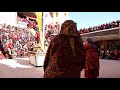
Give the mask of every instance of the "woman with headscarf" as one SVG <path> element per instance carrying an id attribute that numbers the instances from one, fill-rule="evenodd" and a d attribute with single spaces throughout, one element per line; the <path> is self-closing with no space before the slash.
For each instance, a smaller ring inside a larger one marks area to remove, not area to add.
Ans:
<path id="1" fill-rule="evenodd" d="M 86 52 L 86 59 L 85 72 L 85 77 L 88 78 L 97 78 L 99 75 L 99 58 L 98 54 L 97 47 L 93 42 L 91 38 L 87 38 L 86 43 L 84 45 Z"/>
<path id="2" fill-rule="evenodd" d="M 52 41 L 51 41 L 46 54 L 44 64 L 44 78 L 80 78 L 81 72 L 85 66 L 85 62 L 86 58 L 85 52 L 82 39 L 77 30 L 77 27 L 75 22 L 71 20 L 67 20 L 62 24 L 60 34 L 56 35 Z"/>

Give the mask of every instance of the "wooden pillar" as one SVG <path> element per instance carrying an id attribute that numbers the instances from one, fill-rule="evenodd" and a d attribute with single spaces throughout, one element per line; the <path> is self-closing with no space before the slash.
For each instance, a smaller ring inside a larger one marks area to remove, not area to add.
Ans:
<path id="1" fill-rule="evenodd" d="M 107 46 L 107 42 L 105 42 L 104 45 L 104 50 L 106 51 Z"/>
<path id="2" fill-rule="evenodd" d="M 101 49 L 104 48 L 104 42 L 102 42 L 101 45 Z"/>
<path id="3" fill-rule="evenodd" d="M 101 48 L 106 49 L 106 43 L 107 42 L 103 41 L 102 42 Z"/>

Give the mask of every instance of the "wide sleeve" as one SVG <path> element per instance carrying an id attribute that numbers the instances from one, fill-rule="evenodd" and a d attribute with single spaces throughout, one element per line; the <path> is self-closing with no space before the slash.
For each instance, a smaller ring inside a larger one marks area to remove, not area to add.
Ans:
<path id="1" fill-rule="evenodd" d="M 50 43 L 50 44 L 46 53 L 45 59 L 44 62 L 44 71 L 45 71 L 47 67 L 51 57 L 53 56 L 56 51 L 58 47 L 57 40 L 58 42 L 57 38 L 54 38 Z"/>
<path id="2" fill-rule="evenodd" d="M 86 51 L 84 46 L 82 42 L 81 44 L 81 48 L 82 54 L 82 65 L 81 70 L 85 68 L 86 58 Z"/>
<path id="3" fill-rule="evenodd" d="M 87 48 L 88 44 L 86 42 L 84 45 L 85 51 Z"/>
<path id="4" fill-rule="evenodd" d="M 79 46 L 80 50 L 79 56 L 80 55 L 81 56 L 80 58 L 81 64 L 81 68 L 80 66 L 81 70 L 81 71 L 85 68 L 86 58 L 86 52 L 85 47 L 83 43 L 83 41 L 80 36 L 79 40 L 80 48 Z"/>
<path id="5" fill-rule="evenodd" d="M 48 48 L 45 56 L 44 65 L 44 71 L 45 71 L 48 65 L 49 59 L 50 61 L 50 55 L 51 57 L 50 53 L 51 53 L 52 42 L 51 42 Z"/>

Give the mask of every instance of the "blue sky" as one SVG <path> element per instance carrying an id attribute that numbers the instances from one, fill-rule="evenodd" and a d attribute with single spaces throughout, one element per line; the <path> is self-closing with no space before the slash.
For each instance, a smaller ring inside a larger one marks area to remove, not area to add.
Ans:
<path id="1" fill-rule="evenodd" d="M 78 31 L 80 28 L 88 28 L 90 26 L 95 26 L 110 22 L 111 21 L 115 20 L 119 20 L 120 18 L 120 12 L 69 12 L 69 18 L 70 20 L 74 20 L 77 24 Z"/>

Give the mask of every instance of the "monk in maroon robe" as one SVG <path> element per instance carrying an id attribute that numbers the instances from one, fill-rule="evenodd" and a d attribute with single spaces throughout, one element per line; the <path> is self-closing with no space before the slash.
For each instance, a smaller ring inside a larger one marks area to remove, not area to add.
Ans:
<path id="1" fill-rule="evenodd" d="M 75 22 L 71 20 L 68 20 L 66 21 L 62 24 L 60 34 L 55 36 L 53 40 L 51 41 L 46 54 L 44 64 L 44 78 L 80 78 L 81 72 L 85 66 L 85 62 L 86 58 L 85 51 L 83 44 L 83 42 L 80 35 L 77 30 L 77 27 Z"/>
<path id="2" fill-rule="evenodd" d="M 97 78 L 99 75 L 99 58 L 97 50 L 97 47 L 93 42 L 91 38 L 87 38 L 86 43 L 84 44 L 86 51 L 86 60 L 85 73 L 85 77 L 88 78 Z"/>

